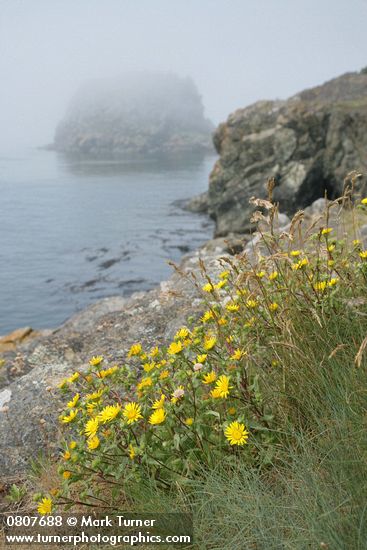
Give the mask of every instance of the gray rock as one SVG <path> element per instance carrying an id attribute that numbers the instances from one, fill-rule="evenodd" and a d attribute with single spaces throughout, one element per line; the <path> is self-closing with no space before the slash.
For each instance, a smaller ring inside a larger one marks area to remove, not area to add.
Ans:
<path id="1" fill-rule="evenodd" d="M 309 205 L 327 192 L 330 199 L 340 195 L 343 188 L 343 178 L 352 170 L 367 171 L 367 74 L 348 73 L 321 86 L 302 92 L 286 101 L 261 101 L 244 109 L 240 109 L 230 115 L 226 123 L 221 124 L 214 134 L 214 144 L 220 156 L 211 172 L 209 186 L 209 213 L 216 222 L 216 236 L 222 236 L 232 232 L 244 233 L 251 229 L 250 219 L 253 208 L 249 203 L 250 197 L 267 198 L 267 179 L 275 177 L 276 186 L 273 193 L 274 200 L 279 202 L 281 211 L 289 215 Z M 365 187 L 365 179 L 358 182 L 362 192 Z"/>

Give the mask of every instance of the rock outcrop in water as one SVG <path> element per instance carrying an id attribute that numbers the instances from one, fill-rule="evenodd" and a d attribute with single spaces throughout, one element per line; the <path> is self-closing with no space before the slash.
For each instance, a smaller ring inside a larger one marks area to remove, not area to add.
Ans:
<path id="1" fill-rule="evenodd" d="M 73 100 L 66 115 L 56 129 L 53 148 L 64 153 L 98 159 L 130 159 L 135 156 L 170 155 L 188 153 L 201 153 L 213 150 L 211 134 L 213 126 L 204 116 L 204 108 L 196 86 L 190 78 L 181 78 L 172 74 L 148 73 L 130 73 L 119 79 L 87 82 L 79 91 Z"/>
<path id="2" fill-rule="evenodd" d="M 281 211 L 291 214 L 327 193 L 329 198 L 341 195 L 343 179 L 350 170 L 367 171 L 367 74 L 348 73 L 322 85 L 302 92 L 286 101 L 260 101 L 246 108 L 237 110 L 229 116 L 227 122 L 220 125 L 214 135 L 214 144 L 220 156 L 210 176 L 208 199 L 208 212 L 216 221 L 216 235 L 225 235 L 231 232 L 248 232 L 252 207 L 249 203 L 250 196 L 265 197 L 267 178 L 274 177 L 277 185 L 274 191 L 274 199 L 279 201 Z"/>

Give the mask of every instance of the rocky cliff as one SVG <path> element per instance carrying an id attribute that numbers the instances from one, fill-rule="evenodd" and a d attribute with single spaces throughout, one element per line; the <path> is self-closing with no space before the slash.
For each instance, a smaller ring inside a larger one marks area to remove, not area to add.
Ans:
<path id="1" fill-rule="evenodd" d="M 134 156 L 144 156 L 212 151 L 211 133 L 213 128 L 211 123 L 204 116 L 204 110 L 201 98 L 193 81 L 189 78 L 181 78 L 172 74 L 140 73 L 132 73 L 118 79 L 88 82 L 81 88 L 72 101 L 67 113 L 56 129 L 53 148 L 64 153 L 100 159 L 121 158 L 130 158 Z"/>
<path id="2" fill-rule="evenodd" d="M 276 183 L 274 198 L 279 201 L 281 211 L 291 214 L 327 193 L 330 199 L 341 193 L 344 177 L 350 170 L 359 170 L 366 173 L 367 167 L 367 75 L 362 72 L 346 74 L 317 87 L 302 92 L 285 101 L 260 101 L 246 108 L 237 110 L 229 116 L 226 122 L 219 125 L 214 135 L 214 144 L 220 156 L 211 173 L 208 196 L 208 211 L 216 221 L 216 235 L 225 235 L 231 232 L 245 232 L 249 230 L 252 208 L 248 201 L 252 196 L 265 197 L 267 179 L 274 176 Z"/>

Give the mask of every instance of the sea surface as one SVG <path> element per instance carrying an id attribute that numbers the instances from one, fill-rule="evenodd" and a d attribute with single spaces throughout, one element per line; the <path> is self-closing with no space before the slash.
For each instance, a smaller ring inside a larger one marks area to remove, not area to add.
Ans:
<path id="1" fill-rule="evenodd" d="M 172 270 L 166 260 L 178 261 L 183 254 L 197 247 L 213 235 L 213 224 L 206 216 L 187 212 L 174 205 L 175 201 L 191 197 L 207 189 L 209 173 L 216 159 L 210 156 L 203 159 L 191 158 L 184 161 L 156 161 L 133 163 L 72 161 L 54 152 L 27 148 L 21 152 L 0 155 L 0 335 L 19 327 L 48 328 L 56 327 L 74 313 L 103 297 L 116 295 L 127 296 L 136 291 L 150 289 L 169 276 Z"/>

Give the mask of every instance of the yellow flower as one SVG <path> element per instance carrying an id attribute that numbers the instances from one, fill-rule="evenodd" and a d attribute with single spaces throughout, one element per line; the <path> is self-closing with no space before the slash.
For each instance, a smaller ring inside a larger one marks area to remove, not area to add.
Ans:
<path id="1" fill-rule="evenodd" d="M 213 336 L 207 336 L 204 341 L 204 343 L 203 345 L 205 350 L 208 351 L 214 347 L 216 343 L 216 338 Z"/>
<path id="2" fill-rule="evenodd" d="M 322 235 L 326 235 L 330 234 L 333 230 L 332 228 L 326 228 L 322 229 L 321 233 Z"/>
<path id="3" fill-rule="evenodd" d="M 361 243 L 362 242 L 358 239 L 354 239 L 356 240 L 353 240 L 353 245 L 356 247 L 360 245 Z"/>
<path id="4" fill-rule="evenodd" d="M 87 403 L 86 410 L 87 408 L 87 412 L 89 415 L 93 415 L 95 410 L 97 406 L 97 402 L 90 402 L 92 403 Z"/>
<path id="5" fill-rule="evenodd" d="M 51 514 L 52 510 L 52 500 L 49 498 L 43 498 L 39 504 L 38 507 L 38 513 L 42 515 L 44 515 Z"/>
<path id="6" fill-rule="evenodd" d="M 103 392 L 103 390 L 99 390 L 99 391 L 89 394 L 86 395 L 86 400 L 89 401 L 99 400 Z"/>
<path id="7" fill-rule="evenodd" d="M 223 326 L 227 324 L 227 320 L 225 318 L 221 317 L 218 321 L 218 324 L 221 326 Z"/>
<path id="8" fill-rule="evenodd" d="M 334 251 L 335 247 L 334 243 L 333 245 L 329 245 L 327 248 L 328 252 L 330 252 Z"/>
<path id="9" fill-rule="evenodd" d="M 244 322 L 244 326 L 247 328 L 250 328 L 255 324 L 256 320 L 256 318 L 255 317 L 251 317 L 245 324 Z"/>
<path id="10" fill-rule="evenodd" d="M 70 471 L 64 471 L 62 475 L 65 480 L 70 479 L 71 475 L 72 475 Z"/>
<path id="11" fill-rule="evenodd" d="M 191 426 L 193 424 L 194 420 L 194 419 L 190 417 L 191 418 L 186 418 L 185 423 L 186 425 Z"/>
<path id="12" fill-rule="evenodd" d="M 327 284 L 326 281 L 320 281 L 315 284 L 315 290 L 317 290 L 323 292 L 326 288 Z"/>
<path id="13" fill-rule="evenodd" d="M 218 290 L 219 290 L 223 287 L 225 286 L 227 281 L 226 280 L 222 280 L 220 281 L 214 285 L 214 288 Z"/>
<path id="14" fill-rule="evenodd" d="M 362 250 L 359 254 L 359 256 L 363 259 L 367 259 L 367 250 L 363 251 Z"/>
<path id="15" fill-rule="evenodd" d="M 209 384 L 215 381 L 216 379 L 216 374 L 213 370 L 212 372 L 205 374 L 203 378 L 203 383 L 205 384 Z"/>
<path id="16" fill-rule="evenodd" d="M 161 380 L 163 380 L 169 376 L 169 371 L 167 370 L 165 370 L 160 373 L 159 378 Z"/>
<path id="17" fill-rule="evenodd" d="M 71 458 L 71 454 L 67 449 L 63 455 L 64 460 L 69 460 Z"/>
<path id="18" fill-rule="evenodd" d="M 292 265 L 292 270 L 298 270 L 307 265 L 308 265 L 309 261 L 305 258 Z"/>
<path id="19" fill-rule="evenodd" d="M 100 441 L 97 435 L 96 435 L 89 437 L 87 441 L 88 448 L 91 450 L 93 450 L 99 447 L 100 443 Z"/>
<path id="20" fill-rule="evenodd" d="M 226 309 L 231 312 L 235 312 L 239 311 L 240 307 L 239 305 L 233 302 L 226 304 Z"/>
<path id="21" fill-rule="evenodd" d="M 153 382 L 151 377 L 144 377 L 137 386 L 137 389 L 140 390 L 146 387 L 150 387 L 153 383 Z"/>
<path id="22" fill-rule="evenodd" d="M 125 405 L 123 412 L 123 416 L 127 419 L 127 423 L 130 424 L 137 421 L 141 418 L 142 418 L 141 410 L 141 406 L 138 404 L 134 402 Z"/>
<path id="23" fill-rule="evenodd" d="M 216 382 L 216 388 L 215 388 L 218 392 L 220 397 L 225 398 L 229 395 L 229 390 L 231 389 L 229 386 L 229 377 L 225 375 L 221 375 L 217 381 Z"/>
<path id="24" fill-rule="evenodd" d="M 84 430 L 85 434 L 89 437 L 96 435 L 99 425 L 99 420 L 97 417 L 91 419 L 87 422 Z"/>
<path id="25" fill-rule="evenodd" d="M 188 331 L 187 327 L 181 327 L 176 333 L 174 337 L 175 340 L 180 339 L 185 339 L 189 334 L 189 329 Z"/>
<path id="26" fill-rule="evenodd" d="M 222 279 L 227 279 L 230 273 L 227 269 L 226 271 L 224 271 L 219 274 L 219 278 Z"/>
<path id="27" fill-rule="evenodd" d="M 219 398 L 221 397 L 220 392 L 221 394 L 220 389 L 217 388 L 213 389 L 210 393 L 211 397 L 214 398 Z"/>
<path id="28" fill-rule="evenodd" d="M 76 405 L 80 397 L 80 395 L 78 392 L 73 398 L 72 400 L 67 403 L 67 407 L 72 409 L 75 408 Z"/>
<path id="29" fill-rule="evenodd" d="M 197 362 L 200 363 L 204 363 L 207 357 L 207 354 L 200 354 L 198 355 L 197 356 Z"/>
<path id="30" fill-rule="evenodd" d="M 113 374 L 118 370 L 118 366 L 116 365 L 107 369 L 102 370 L 97 373 L 97 377 L 101 378 L 102 379 Z"/>
<path id="31" fill-rule="evenodd" d="M 153 370 L 156 364 L 154 361 L 150 363 L 145 363 L 143 366 L 144 371 L 148 373 L 152 370 Z"/>
<path id="32" fill-rule="evenodd" d="M 117 404 L 113 405 L 109 405 L 103 408 L 101 412 L 99 413 L 98 418 L 100 422 L 105 423 L 114 420 L 121 410 L 121 408 L 120 404 Z"/>
<path id="33" fill-rule="evenodd" d="M 279 305 L 275 302 L 274 302 L 270 304 L 269 307 L 270 311 L 276 312 L 275 311 L 278 309 Z"/>
<path id="34" fill-rule="evenodd" d="M 183 349 L 182 342 L 180 341 L 176 342 L 172 342 L 169 347 L 168 346 L 167 353 L 170 355 L 174 355 L 180 353 Z"/>
<path id="35" fill-rule="evenodd" d="M 253 309 L 257 307 L 258 306 L 258 302 L 255 300 L 249 300 L 246 302 L 246 306 L 250 309 Z"/>
<path id="36" fill-rule="evenodd" d="M 132 444 L 130 444 L 129 447 L 129 457 L 132 461 L 135 458 L 136 454 L 135 450 Z"/>
<path id="37" fill-rule="evenodd" d="M 214 287 L 212 283 L 208 283 L 206 284 L 202 287 L 202 290 L 205 292 L 212 292 L 214 291 Z"/>
<path id="38" fill-rule="evenodd" d="M 69 414 L 62 417 L 61 418 L 61 422 L 64 423 L 70 423 L 74 420 L 76 416 L 78 411 L 76 409 L 72 409 Z"/>
<path id="39" fill-rule="evenodd" d="M 159 400 L 157 400 L 153 403 L 152 408 L 155 409 L 164 408 L 165 396 L 166 395 L 162 394 Z"/>
<path id="40" fill-rule="evenodd" d="M 248 293 L 249 292 L 248 289 L 244 288 L 242 289 L 237 289 L 236 294 L 239 296 L 246 296 Z"/>
<path id="41" fill-rule="evenodd" d="M 159 354 L 159 348 L 157 347 L 153 347 L 150 351 L 149 353 L 150 357 L 154 358 L 155 357 Z"/>
<path id="42" fill-rule="evenodd" d="M 161 408 L 154 411 L 149 418 L 149 423 L 152 425 L 157 425 L 163 423 L 165 420 L 166 416 L 164 408 Z"/>
<path id="43" fill-rule="evenodd" d="M 140 343 L 137 343 L 132 345 L 128 353 L 128 357 L 130 358 L 130 357 L 139 355 L 142 351 L 142 347 Z"/>
<path id="44" fill-rule="evenodd" d="M 71 441 L 69 444 L 69 448 L 72 450 L 76 448 L 77 447 L 77 443 L 75 441 Z"/>
<path id="45" fill-rule="evenodd" d="M 231 407 L 228 409 L 228 413 L 231 415 L 237 414 L 236 413 L 236 409 L 235 407 Z"/>
<path id="46" fill-rule="evenodd" d="M 367 205 L 367 198 L 363 198 L 361 201 L 361 202 L 363 205 Z"/>
<path id="47" fill-rule="evenodd" d="M 269 274 L 269 280 L 271 280 L 271 281 L 276 279 L 278 277 L 278 273 L 277 271 L 273 271 L 273 272 Z"/>
<path id="48" fill-rule="evenodd" d="M 328 286 L 331 287 L 335 286 L 338 283 L 339 279 L 337 278 L 331 278 L 329 282 L 328 281 Z"/>
<path id="49" fill-rule="evenodd" d="M 69 378 L 66 379 L 70 384 L 76 381 L 79 377 L 79 373 L 77 372 L 73 373 Z"/>
<path id="50" fill-rule="evenodd" d="M 244 350 L 236 349 L 232 355 L 231 354 L 231 359 L 234 360 L 239 360 L 246 355 L 246 352 Z"/>
<path id="51" fill-rule="evenodd" d="M 101 356 L 94 356 L 90 359 L 89 364 L 92 366 L 97 366 L 101 364 L 103 360 L 103 357 Z"/>
<path id="52" fill-rule="evenodd" d="M 258 272 L 256 273 L 256 277 L 261 279 L 262 278 L 264 277 L 266 273 L 263 271 Z"/>
<path id="53" fill-rule="evenodd" d="M 246 429 L 244 424 L 234 421 L 224 430 L 225 436 L 231 445 L 237 445 L 241 446 L 247 443 L 247 438 L 248 440 L 249 433 Z"/>
<path id="54" fill-rule="evenodd" d="M 333 260 L 328 260 L 327 264 L 329 268 L 330 267 L 333 267 L 335 263 L 335 261 Z"/>
<path id="55" fill-rule="evenodd" d="M 290 255 L 293 257 L 298 257 L 301 253 L 301 251 L 299 250 L 294 250 L 290 252 Z"/>
<path id="56" fill-rule="evenodd" d="M 203 323 L 207 322 L 212 319 L 214 318 L 214 316 L 213 312 L 209 310 L 210 311 L 206 311 L 202 317 L 201 320 Z"/>

